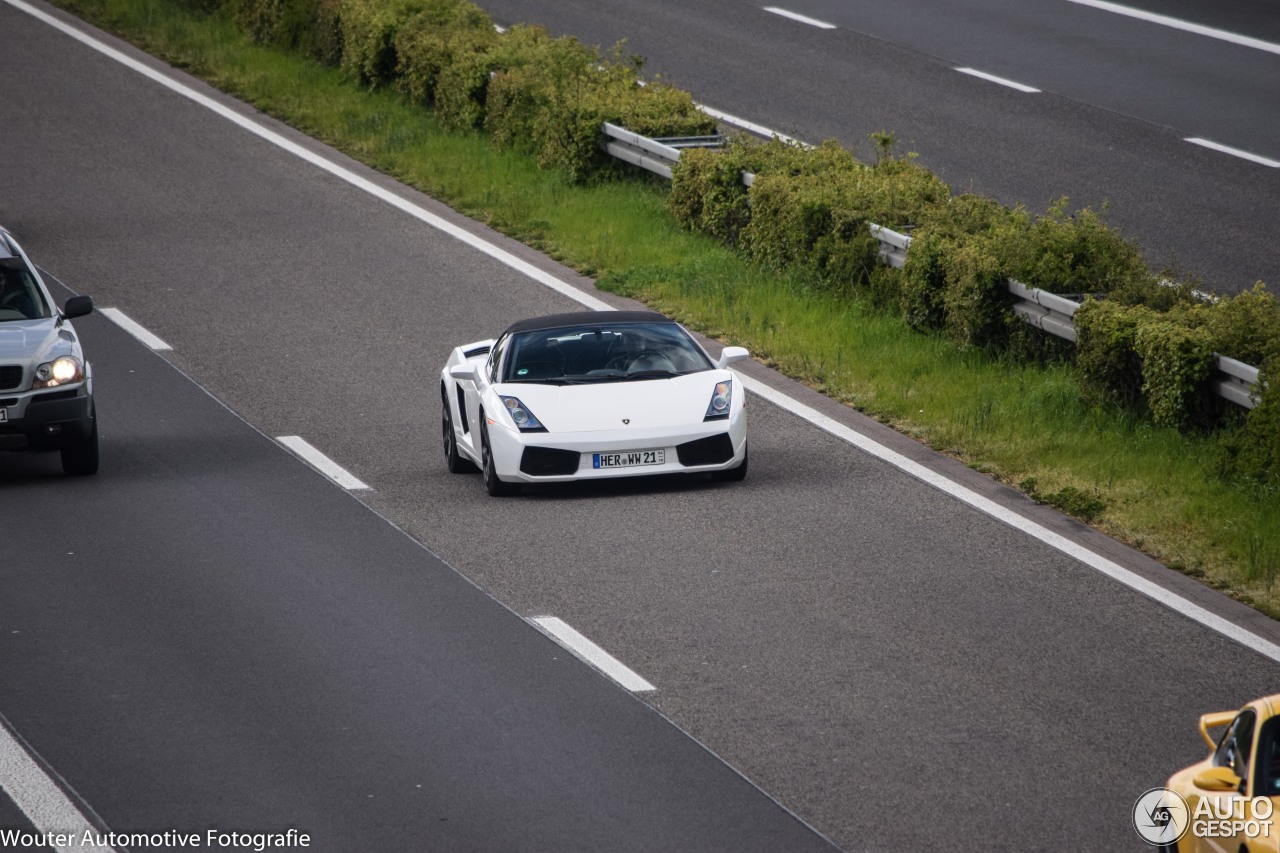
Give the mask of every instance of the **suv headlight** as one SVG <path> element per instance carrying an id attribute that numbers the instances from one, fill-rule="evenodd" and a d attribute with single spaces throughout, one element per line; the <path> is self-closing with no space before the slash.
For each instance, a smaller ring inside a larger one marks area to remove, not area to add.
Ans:
<path id="1" fill-rule="evenodd" d="M 35 373 L 35 381 L 32 388 L 48 388 L 83 381 L 85 377 L 83 366 L 79 359 L 72 356 L 61 356 L 53 361 L 38 366 Z"/>

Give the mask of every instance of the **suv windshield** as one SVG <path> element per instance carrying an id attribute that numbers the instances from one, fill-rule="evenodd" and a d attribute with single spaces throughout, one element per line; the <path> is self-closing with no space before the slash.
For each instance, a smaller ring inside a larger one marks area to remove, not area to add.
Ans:
<path id="1" fill-rule="evenodd" d="M 621 323 L 587 325 L 521 332 L 512 335 L 508 345 L 509 352 L 503 368 L 503 381 L 569 384 L 665 378 L 706 370 L 713 367 L 707 357 L 687 333 L 675 323 Z"/>
<path id="2" fill-rule="evenodd" d="M 50 317 L 50 312 L 34 279 L 25 268 L 16 265 L 9 258 L 7 263 L 0 263 L 0 322 L 40 319 Z"/>

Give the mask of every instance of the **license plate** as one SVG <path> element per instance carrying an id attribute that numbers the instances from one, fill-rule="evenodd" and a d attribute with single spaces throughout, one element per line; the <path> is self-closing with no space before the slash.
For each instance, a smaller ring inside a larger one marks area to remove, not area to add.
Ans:
<path id="1" fill-rule="evenodd" d="M 660 449 L 613 453 L 599 453 L 593 454 L 593 469 L 607 469 L 627 467 L 634 467 L 665 464 L 665 449 Z"/>
<path id="2" fill-rule="evenodd" d="M 7 409 L 3 408 L 0 408 L 0 423 L 4 423 L 8 421 L 8 416 Z"/>

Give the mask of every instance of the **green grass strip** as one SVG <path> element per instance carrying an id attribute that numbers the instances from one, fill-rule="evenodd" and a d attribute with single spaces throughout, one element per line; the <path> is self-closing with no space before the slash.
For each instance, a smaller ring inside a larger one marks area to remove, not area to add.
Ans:
<path id="1" fill-rule="evenodd" d="M 958 349 L 941 338 L 911 333 L 899 319 L 854 299 L 828 294 L 799 275 L 761 269 L 711 239 L 681 231 L 664 209 L 665 185 L 644 175 L 586 186 L 569 185 L 556 173 L 539 170 L 530 155 L 496 149 L 482 135 L 444 132 L 430 114 L 391 92 L 364 90 L 337 71 L 307 59 L 254 45 L 225 19 L 207 17 L 167 0 L 59 0 L 59 5 L 348 154 L 598 279 L 600 287 L 636 298 L 719 339 L 748 346 L 764 362 L 1076 517 L 1274 616 L 1280 616 L 1280 500 L 1276 494 L 1224 482 L 1215 475 L 1216 442 L 1210 437 L 1180 434 L 1117 410 L 1085 403 L 1069 365 L 1035 365 Z"/>

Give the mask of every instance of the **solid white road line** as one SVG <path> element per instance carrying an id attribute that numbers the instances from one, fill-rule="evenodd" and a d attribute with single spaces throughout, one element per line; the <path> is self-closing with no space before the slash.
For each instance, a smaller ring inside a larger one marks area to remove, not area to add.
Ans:
<path id="1" fill-rule="evenodd" d="M 910 460 L 784 394 L 743 375 L 745 387 L 824 430 L 990 516 L 1028 534 L 1042 542 L 1216 632 L 1276 662 L 1280 662 L 1279 646 L 1210 612 L 1179 595 L 1156 584 L 1015 513 L 932 470 Z M 225 117 L 254 134 L 340 178 L 503 263 L 568 298 L 594 310 L 611 310 L 608 304 L 549 273 L 544 272 L 479 237 L 453 225 L 314 153 L 309 151 L 169 77 L 130 58 L 90 36 L 18 0 L 3 0 L 66 33 L 70 36 Z"/>
<path id="2" fill-rule="evenodd" d="M 641 692 L 654 691 L 655 687 L 559 618 L 551 616 L 540 616 L 527 619 L 534 625 L 582 660 L 600 671 L 631 692 Z"/>
<path id="3" fill-rule="evenodd" d="M 1205 139 L 1193 137 L 1184 139 L 1184 141 L 1198 145 L 1220 152 L 1225 153 L 1263 165 L 1275 168 L 1280 168 L 1280 161 L 1271 159 Z"/>
<path id="4" fill-rule="evenodd" d="M 277 440 L 322 473 L 329 477 L 344 488 L 351 490 L 364 490 L 370 487 L 326 456 L 299 436 L 280 436 Z"/>
<path id="5" fill-rule="evenodd" d="M 1138 19 L 1168 27 L 1225 41 L 1242 46 L 1261 50 L 1280 55 L 1280 44 L 1270 42 L 1210 27 L 1101 0 L 1067 0 L 1074 3 Z"/>
<path id="6" fill-rule="evenodd" d="M 953 69 L 959 72 L 1008 87 L 1012 88 L 1025 93 L 1039 93 L 1041 90 L 1004 78 L 1000 77 L 968 67 L 960 67 Z"/>
<path id="7" fill-rule="evenodd" d="M 698 109 L 718 120 L 767 138 L 776 138 L 783 142 L 808 148 L 812 146 L 794 138 L 777 132 L 758 124 L 720 111 L 703 104 L 694 104 Z"/>
<path id="8" fill-rule="evenodd" d="M 122 329 L 154 351 L 163 351 L 172 350 L 171 346 L 116 308 L 109 307 L 98 309 L 99 313 L 105 316 Z"/>
<path id="9" fill-rule="evenodd" d="M 582 302 L 581 293 L 567 283 L 491 243 L 358 175 L 354 172 L 292 141 L 162 72 L 143 63 L 21 0 L 3 0 L 108 57 L 180 95 L 212 111 L 266 141 L 391 205 L 424 223 L 470 246 L 551 289 Z M 599 311 L 609 309 L 608 303 L 588 296 L 587 306 Z"/>
<path id="10" fill-rule="evenodd" d="M 66 845 L 53 847 L 60 851 L 77 851 L 88 849 L 78 844 L 89 833 L 96 838 L 97 830 L 62 790 L 14 737 L 5 725 L 0 724 L 0 786 L 34 825 L 38 835 L 53 834 L 69 836 L 76 842 L 74 846 Z M 106 853 L 115 853 L 111 848 L 94 846 L 92 849 Z"/>
<path id="11" fill-rule="evenodd" d="M 1276 662 L 1280 662 L 1280 646 L 1226 620 L 1190 601 L 1093 552 L 1065 537 L 896 452 L 806 405 L 750 377 L 738 374 L 744 380 L 744 387 L 753 393 L 798 416 L 840 439 L 996 519 L 1032 537 L 1138 592 Z"/>
<path id="12" fill-rule="evenodd" d="M 823 29 L 837 29 L 836 25 L 776 7 L 764 7 L 764 11 L 772 13 L 792 20 Z"/>

